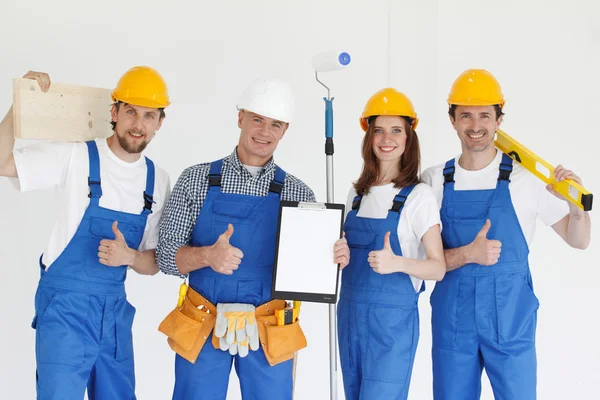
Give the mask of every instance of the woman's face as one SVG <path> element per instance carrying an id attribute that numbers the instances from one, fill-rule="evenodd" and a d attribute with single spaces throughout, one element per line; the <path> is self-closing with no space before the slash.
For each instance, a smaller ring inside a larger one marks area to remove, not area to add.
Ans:
<path id="1" fill-rule="evenodd" d="M 405 149 L 407 134 L 406 130 L 407 126 L 407 121 L 403 118 L 399 116 L 378 116 L 372 124 L 373 134 L 373 150 L 379 161 L 390 162 L 399 162 L 400 159 Z"/>

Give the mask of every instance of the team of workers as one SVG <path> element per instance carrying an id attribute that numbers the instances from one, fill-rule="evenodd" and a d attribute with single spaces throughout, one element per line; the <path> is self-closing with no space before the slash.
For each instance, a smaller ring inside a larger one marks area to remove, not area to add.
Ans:
<path id="1" fill-rule="evenodd" d="M 290 307 L 284 300 L 270 298 L 280 200 L 315 202 L 312 189 L 274 163 L 273 154 L 294 118 L 294 96 L 287 82 L 277 79 L 260 79 L 250 84 L 237 101 L 238 143 L 230 154 L 216 161 L 194 165 L 183 171 L 171 192 L 169 176 L 142 153 L 161 127 L 170 103 L 166 83 L 157 71 L 148 67 L 133 67 L 122 76 L 113 92 L 112 137 L 82 143 L 44 142 L 14 150 L 14 125 L 11 108 L 0 125 L 0 176 L 8 177 L 19 191 L 55 188 L 60 195 L 55 227 L 40 261 L 40 278 L 35 301 L 37 399 L 82 399 L 85 392 L 93 399 L 135 399 L 135 387 L 132 330 L 135 309 L 126 299 L 124 282 L 129 268 L 140 274 L 164 273 L 185 278 L 178 306 L 159 325 L 176 354 L 174 399 L 225 399 L 231 367 L 234 363 L 244 399 L 279 400 L 293 398 L 293 357 L 307 343 L 297 320 L 279 325 L 276 311 Z M 437 281 L 431 297 L 433 344 L 432 348 L 434 399 L 480 399 L 482 371 L 485 367 L 496 399 L 536 399 L 536 364 L 535 341 L 537 303 L 527 260 L 537 218 L 554 229 L 570 247 L 585 249 L 590 241 L 590 216 L 494 147 L 494 138 L 503 118 L 504 98 L 499 83 L 489 71 L 473 69 L 463 72 L 452 85 L 448 99 L 450 122 L 461 142 L 461 155 L 421 173 L 417 113 L 408 96 L 390 87 L 371 95 L 358 122 L 365 133 L 362 145 L 363 170 L 348 194 L 343 237 L 334 243 L 331 260 L 342 269 L 338 317 L 339 351 L 346 399 L 407 399 L 419 334 L 418 299 L 427 279 Z M 36 80 L 44 92 L 52 86 L 48 74 L 30 71 L 23 77 Z M 582 181 L 572 172 L 560 166 L 555 171 L 556 180 Z"/>

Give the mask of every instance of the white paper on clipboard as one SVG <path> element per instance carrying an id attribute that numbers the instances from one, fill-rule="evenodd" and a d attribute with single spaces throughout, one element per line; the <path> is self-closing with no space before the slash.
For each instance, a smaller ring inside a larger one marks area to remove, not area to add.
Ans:
<path id="1" fill-rule="evenodd" d="M 308 205 L 304 208 L 301 202 L 298 207 L 281 207 L 281 214 L 274 286 L 275 292 L 284 292 L 310 294 L 324 294 L 332 296 L 337 295 L 338 265 L 333 263 L 333 250 L 335 242 L 340 238 L 344 209 L 344 205 L 324 205 L 320 208 Z"/>

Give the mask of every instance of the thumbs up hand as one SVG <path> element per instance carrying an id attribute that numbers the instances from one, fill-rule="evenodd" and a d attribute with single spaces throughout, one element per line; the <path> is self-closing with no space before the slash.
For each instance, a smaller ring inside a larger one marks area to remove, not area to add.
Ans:
<path id="1" fill-rule="evenodd" d="M 396 272 L 403 272 L 403 257 L 395 255 L 390 244 L 390 232 L 386 232 L 384 239 L 384 245 L 382 250 L 369 252 L 368 261 L 371 267 L 376 272 L 380 274 L 388 274 Z"/>
<path id="2" fill-rule="evenodd" d="M 134 249 L 129 248 L 122 233 L 118 228 L 118 223 L 116 220 L 112 226 L 112 230 L 115 236 L 114 240 L 105 239 L 101 240 L 98 250 L 99 262 L 104 265 L 113 267 L 117 267 L 125 265 L 131 265 L 135 262 L 136 252 Z"/>
<path id="3" fill-rule="evenodd" d="M 228 224 L 228 228 L 227 229 L 224 233 L 219 236 L 218 240 L 222 241 L 223 242 L 229 243 L 230 238 L 233 236 L 234 230 L 233 226 L 232 224 Z"/>
<path id="4" fill-rule="evenodd" d="M 220 235 L 215 244 L 211 246 L 208 255 L 208 265 L 216 272 L 227 275 L 233 274 L 233 271 L 238 269 L 239 266 L 243 257 L 243 254 L 241 250 L 233 246 L 228 242 L 234 233 L 234 228 L 232 224 L 228 224 L 228 228 L 224 233 Z"/>
<path id="5" fill-rule="evenodd" d="M 491 221 L 488 219 L 482 228 L 476 236 L 473 242 L 469 245 L 470 249 L 470 262 L 486 266 L 490 266 L 496 264 L 500 256 L 502 243 L 497 240 L 491 240 L 487 239 L 487 235 L 491 227 Z"/>

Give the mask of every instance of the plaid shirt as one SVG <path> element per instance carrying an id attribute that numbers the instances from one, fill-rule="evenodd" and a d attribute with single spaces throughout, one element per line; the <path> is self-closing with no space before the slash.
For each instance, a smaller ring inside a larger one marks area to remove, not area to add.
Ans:
<path id="1" fill-rule="evenodd" d="M 175 256 L 180 247 L 189 245 L 192 233 L 202 206 L 209 189 L 209 182 L 208 177 L 211 163 L 204 163 L 187 168 L 180 176 L 163 211 L 159 227 L 159 239 L 156 251 L 157 262 L 160 269 L 163 273 L 184 277 L 179 272 L 175 262 Z M 229 156 L 224 158 L 222 168 L 222 181 L 221 188 L 222 192 L 255 196 L 267 196 L 270 184 L 275 175 L 276 165 L 272 159 L 265 165 L 259 176 L 253 177 L 240 161 L 235 150 Z M 280 200 L 306 202 L 316 202 L 313 191 L 305 184 L 294 176 L 287 173 L 281 195 Z"/>

